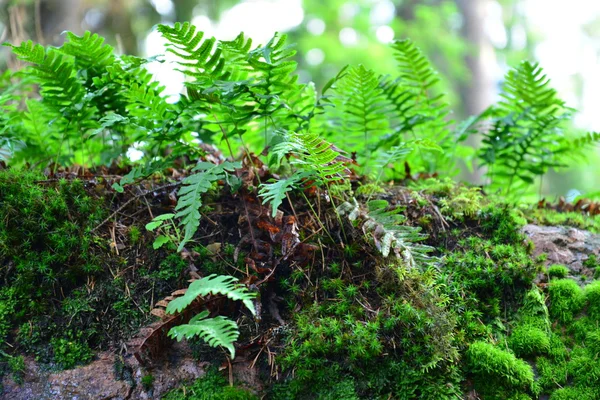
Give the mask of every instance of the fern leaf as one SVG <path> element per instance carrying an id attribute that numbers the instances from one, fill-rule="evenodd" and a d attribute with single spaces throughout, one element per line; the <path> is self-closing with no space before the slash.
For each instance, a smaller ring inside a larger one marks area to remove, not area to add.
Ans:
<path id="1" fill-rule="evenodd" d="M 42 96 L 44 101 L 60 111 L 65 107 L 73 106 L 81 102 L 85 94 L 85 90 L 75 76 L 73 63 L 60 53 L 57 49 L 53 48 L 46 49 L 37 43 L 35 46 L 31 40 L 22 43 L 20 46 L 11 46 L 13 51 L 20 60 L 32 64 L 32 68 L 39 84 L 42 89 Z"/>
<path id="2" fill-rule="evenodd" d="M 388 257 L 392 250 L 397 257 L 401 260 L 407 268 L 416 267 L 419 262 L 424 263 L 432 260 L 427 254 L 434 249 L 429 246 L 418 243 L 427 237 L 420 233 L 420 228 L 403 225 L 406 219 L 400 212 L 401 208 L 389 209 L 387 200 L 373 200 L 368 202 L 366 211 L 353 198 L 353 203 L 345 202 L 338 207 L 338 214 L 347 215 L 349 220 L 354 221 L 360 218 L 362 230 L 365 234 L 371 236 L 376 247 L 383 257 Z"/>
<path id="3" fill-rule="evenodd" d="M 198 31 L 196 27 L 187 22 L 182 24 L 178 22 L 172 27 L 165 25 L 159 25 L 158 30 L 167 41 L 167 51 L 172 53 L 182 60 L 178 64 L 185 68 L 180 71 L 189 76 L 196 78 L 206 78 L 226 80 L 228 75 L 224 72 L 225 60 L 221 55 L 222 49 L 216 45 L 216 38 L 212 38 L 204 40 L 204 32 Z"/>
<path id="4" fill-rule="evenodd" d="M 297 184 L 302 178 L 302 174 L 294 174 L 288 178 L 276 180 L 275 182 L 269 183 L 261 184 L 259 191 L 259 196 L 263 198 L 263 204 L 270 204 L 272 208 L 272 216 L 275 217 L 278 208 L 281 204 L 283 200 L 287 197 L 287 193 L 296 188 Z"/>
<path id="5" fill-rule="evenodd" d="M 66 32 L 67 40 L 59 50 L 64 54 L 74 57 L 75 66 L 80 70 L 84 69 L 86 70 L 93 69 L 98 71 L 110 65 L 114 62 L 113 47 L 103 43 L 105 39 L 97 34 L 92 34 L 87 30 L 83 36 L 78 36 L 70 32 Z"/>
<path id="6" fill-rule="evenodd" d="M 501 95 L 503 99 L 499 104 L 486 113 L 492 117 L 491 129 L 484 134 L 483 145 L 478 154 L 483 164 L 489 167 L 487 173 L 494 185 L 504 185 L 507 195 L 517 186 L 524 187 L 533 183 L 536 177 L 544 175 L 548 169 L 563 166 L 562 158 L 567 149 L 563 129 L 564 122 L 570 118 L 571 112 L 558 97 L 556 91 L 550 87 L 549 82 L 539 65 L 524 62 L 507 74 Z"/>
<path id="7" fill-rule="evenodd" d="M 183 181 L 183 187 L 179 190 L 178 197 L 179 195 L 178 203 L 175 209 L 176 213 L 176 217 L 181 219 L 181 223 L 184 228 L 184 238 L 177 250 L 181 251 L 186 243 L 191 239 L 199 226 L 200 214 L 199 209 L 202 204 L 201 195 L 210 190 L 213 184 L 217 181 L 225 178 L 227 172 L 241 167 L 240 163 L 225 162 L 221 164 L 214 164 L 206 162 L 200 162 L 193 170 L 199 173 L 186 177 Z"/>
<path id="8" fill-rule="evenodd" d="M 186 308 L 195 300 L 199 297 L 207 296 L 209 294 L 220 294 L 224 295 L 232 300 L 238 301 L 242 301 L 247 308 L 251 311 L 254 316 L 256 312 L 253 302 L 256 293 L 251 292 L 244 286 L 237 283 L 238 279 L 231 276 L 219 275 L 213 274 L 203 278 L 192 282 L 184 295 L 171 301 L 167 307 L 166 312 L 172 314 L 179 312 Z"/>
<path id="9" fill-rule="evenodd" d="M 188 324 L 183 324 L 172 328 L 169 332 L 169 336 L 179 341 L 183 339 L 190 339 L 198 336 L 206 342 L 212 347 L 222 346 L 229 350 L 232 359 L 235 359 L 235 350 L 233 343 L 239 338 L 239 329 L 237 323 L 222 316 L 218 316 L 213 318 L 205 318 L 209 315 L 208 311 L 204 311 L 191 319 Z"/>
<path id="10" fill-rule="evenodd" d="M 389 103 L 383 93 L 382 89 L 379 85 L 379 80 L 375 73 L 362 66 L 349 68 L 341 79 L 334 86 L 335 96 L 331 99 L 335 108 L 328 112 L 332 117 L 333 129 L 335 133 L 331 136 L 333 142 L 345 142 L 348 150 L 357 151 L 360 157 L 358 162 L 368 163 L 373 147 L 377 146 L 383 134 L 389 131 L 389 119 L 387 115 L 389 108 Z"/>
<path id="11" fill-rule="evenodd" d="M 450 121 L 445 120 L 449 112 L 443 94 L 437 94 L 438 89 L 439 77 L 429 61 L 421 51 L 412 41 L 406 39 L 395 42 L 393 46 L 395 58 L 398 64 L 399 76 L 398 82 L 400 87 L 388 87 L 388 91 L 394 89 L 393 95 L 388 92 L 388 96 L 401 96 L 403 91 L 410 93 L 402 96 L 409 97 L 397 97 L 395 106 L 397 114 L 410 112 L 409 116 L 404 116 L 403 120 L 408 121 L 407 125 L 401 128 L 415 132 L 416 136 L 423 139 L 429 139 L 437 143 L 447 151 L 456 145 L 456 141 L 451 137 L 449 127 Z M 427 154 L 423 154 L 424 167 L 431 171 L 441 167 L 446 167 L 451 160 L 449 156 L 453 152 L 447 152 L 447 157 L 432 157 Z M 403 101 L 408 101 L 411 106 L 405 105 Z"/>
<path id="12" fill-rule="evenodd" d="M 319 184 L 327 184 L 342 179 L 347 176 L 348 172 L 345 166 L 345 162 L 351 161 L 340 154 L 331 143 L 323 139 L 316 133 L 302 131 L 300 132 L 290 132 L 285 135 L 285 140 L 273 147 L 272 154 L 280 161 L 283 156 L 289 154 L 293 154 L 292 164 L 297 166 L 308 175 L 317 180 Z"/>

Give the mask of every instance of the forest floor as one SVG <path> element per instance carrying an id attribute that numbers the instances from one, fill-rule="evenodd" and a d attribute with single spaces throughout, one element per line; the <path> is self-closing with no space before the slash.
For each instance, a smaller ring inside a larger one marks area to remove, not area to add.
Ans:
<path id="1" fill-rule="evenodd" d="M 0 399 L 253 398 L 260 396 L 276 399 L 441 398 L 596 398 L 600 381 L 600 328 L 600 269 L 596 261 L 600 248 L 600 227 L 594 202 L 539 204 L 526 208 L 504 203 L 478 189 L 432 178 L 411 179 L 374 194 L 357 195 L 355 204 L 310 188 L 290 195 L 274 216 L 256 195 L 254 181 L 268 178 L 266 170 L 246 167 L 236 172 L 243 184 L 236 194 L 217 185 L 204 201 L 201 223 L 194 240 L 179 254 L 172 243 L 153 249 L 156 234 L 144 228 L 156 216 L 174 211 L 182 172 L 173 168 L 154 178 L 130 185 L 120 194 L 110 186 L 127 172 L 116 168 L 90 171 L 79 168 L 61 169 L 41 175 L 0 169 L 0 281 L 0 371 L 3 377 Z M 214 315 L 225 315 L 237 321 L 240 330 L 235 359 L 197 339 L 174 344 L 167 336 L 169 329 L 190 319 L 190 313 L 170 316 L 163 311 L 170 300 L 182 294 L 189 281 L 211 274 L 233 275 L 258 294 L 256 318 L 237 304 L 215 295 L 201 304 Z M 377 227 L 370 215 L 378 211 L 360 206 L 373 199 L 382 200 L 392 222 L 401 222 L 418 241 L 386 242 L 384 227 Z"/>

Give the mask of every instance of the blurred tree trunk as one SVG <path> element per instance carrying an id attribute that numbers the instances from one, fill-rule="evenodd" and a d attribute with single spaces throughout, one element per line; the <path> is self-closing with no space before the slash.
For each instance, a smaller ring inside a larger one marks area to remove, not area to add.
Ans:
<path id="1" fill-rule="evenodd" d="M 116 35 L 119 51 L 124 54 L 135 55 L 139 55 L 138 48 L 138 38 L 132 28 L 132 13 L 130 9 L 123 0 L 110 0 L 107 14 L 105 20 L 105 25 L 103 28 Z"/>
<path id="2" fill-rule="evenodd" d="M 49 44 L 59 44 L 64 41 L 64 37 L 61 37 L 61 33 L 66 30 L 71 31 L 79 35 L 83 34 L 82 20 L 84 16 L 85 2 L 78 0 L 41 0 L 39 3 L 39 22 L 43 38 L 38 38 Z"/>
<path id="3" fill-rule="evenodd" d="M 467 115 L 475 115 L 480 113 L 486 109 L 493 101 L 495 90 L 494 85 L 495 85 L 491 67 L 495 66 L 496 62 L 495 50 L 486 34 L 484 25 L 486 20 L 488 7 L 491 0 L 457 0 L 457 4 L 463 17 L 463 33 L 464 37 L 471 49 L 470 53 L 466 59 L 471 75 L 470 84 L 461 90 L 461 96 Z"/>
<path id="4" fill-rule="evenodd" d="M 466 116 L 480 114 L 493 103 L 495 92 L 495 85 L 493 71 L 497 61 L 494 48 L 485 31 L 485 23 L 490 0 L 456 0 L 463 18 L 463 35 L 470 48 L 466 61 L 471 73 L 467 85 L 461 85 L 460 93 Z M 464 170 L 462 178 L 476 184 L 482 182 L 483 170 L 476 169 L 472 174 Z M 473 135 L 466 140 L 468 145 L 478 148 L 481 137 Z"/>

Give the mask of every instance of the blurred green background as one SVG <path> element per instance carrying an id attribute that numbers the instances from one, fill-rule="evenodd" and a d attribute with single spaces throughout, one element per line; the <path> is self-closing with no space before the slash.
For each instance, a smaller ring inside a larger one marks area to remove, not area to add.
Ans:
<path id="1" fill-rule="evenodd" d="M 537 0 L 194 0 L 0 0 L 0 39 L 16 44 L 28 39 L 45 44 L 59 44 L 65 36 L 60 34 L 67 29 L 81 35 L 86 29 L 104 36 L 123 53 L 150 56 L 164 54 L 161 39 L 154 28 L 157 23 L 191 21 L 201 30 L 220 39 L 232 39 L 242 30 L 257 43 L 265 43 L 277 31 L 287 33 L 297 46 L 300 80 L 315 82 L 319 88 L 346 64 L 362 64 L 381 73 L 392 73 L 396 67 L 388 44 L 395 39 L 410 38 L 426 53 L 440 72 L 456 121 L 481 112 L 496 100 L 503 76 L 509 67 L 524 59 L 539 61 L 563 98 L 570 106 L 579 110 L 573 130 L 600 131 L 600 2 L 588 0 L 553 1 Z M 600 191 L 600 156 L 592 154 L 586 167 L 551 173 L 544 181 L 543 193 L 550 198 L 562 195 L 567 197 Z M 154 63 L 149 66 L 167 88 L 166 93 L 175 96 L 181 89 L 181 77 L 167 64 Z M 0 54 L 0 70 L 20 67 L 5 47 Z M 462 179 L 478 184 L 480 177 L 465 169 Z M 477 137 L 472 137 L 472 145 L 477 146 Z"/>

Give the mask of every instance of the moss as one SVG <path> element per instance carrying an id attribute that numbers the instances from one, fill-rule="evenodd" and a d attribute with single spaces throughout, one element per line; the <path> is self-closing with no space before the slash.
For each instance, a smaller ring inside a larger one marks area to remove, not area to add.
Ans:
<path id="1" fill-rule="evenodd" d="M 137 244 L 142 236 L 142 234 L 141 230 L 137 226 L 133 225 L 129 228 L 129 238 L 131 242 L 133 245 Z"/>
<path id="2" fill-rule="evenodd" d="M 586 348 L 588 349 L 591 354 L 596 356 L 600 355 L 600 329 L 596 329 L 587 333 L 585 341 Z"/>
<path id="3" fill-rule="evenodd" d="M 165 394 L 162 398 L 164 400 L 258 400 L 258 397 L 246 390 L 235 387 L 230 387 L 227 381 L 215 369 L 211 369 L 201 378 L 196 380 L 193 384 L 173 390 Z"/>
<path id="4" fill-rule="evenodd" d="M 549 399 L 552 400 L 596 400 L 598 395 L 598 391 L 591 388 L 570 387 L 566 387 L 557 390 L 553 392 Z"/>
<path id="5" fill-rule="evenodd" d="M 544 296 L 536 286 L 535 288 L 527 292 L 524 299 L 523 304 L 519 310 L 518 315 L 519 320 L 521 323 L 536 327 L 546 332 L 550 332 L 550 326 L 551 326 L 548 308 L 546 307 Z"/>
<path id="6" fill-rule="evenodd" d="M 587 312 L 588 316 L 598 322 L 600 322 L 600 281 L 595 281 L 587 286 L 585 289 L 585 297 L 587 301 L 588 305 Z"/>
<path id="7" fill-rule="evenodd" d="M 554 280 L 550 283 L 548 288 L 550 303 L 549 311 L 552 318 L 557 320 L 564 324 L 570 323 L 573 319 L 581 310 L 585 302 L 585 297 L 583 291 L 574 280 L 566 279 L 561 279 L 559 280 Z"/>
<path id="8" fill-rule="evenodd" d="M 547 272 L 550 279 L 555 278 L 561 279 L 566 278 L 569 272 L 568 268 L 566 266 L 557 264 L 552 264 L 554 265 L 549 266 Z"/>
<path id="9" fill-rule="evenodd" d="M 586 348 L 576 346 L 571 353 L 571 358 L 568 364 L 568 370 L 570 377 L 572 377 L 574 384 L 584 386 L 600 387 L 600 360 Z"/>
<path id="10" fill-rule="evenodd" d="M 538 327 L 526 324 L 527 325 L 521 325 L 514 329 L 509 338 L 509 345 L 518 357 L 530 357 L 547 353 L 550 347 L 550 339 L 546 331 L 543 330 Z"/>
<path id="11" fill-rule="evenodd" d="M 526 213 L 528 220 L 539 225 L 556 226 L 569 226 L 590 231 L 596 233 L 600 232 L 600 216 L 586 216 L 579 212 L 560 212 L 552 210 L 542 209 L 536 209 L 530 210 Z"/>
<path id="12" fill-rule="evenodd" d="M 159 269 L 151 274 L 151 277 L 155 278 L 159 280 L 176 280 L 180 278 L 183 272 L 188 266 L 188 264 L 182 257 L 175 253 L 171 253 L 160 264 Z"/>
<path id="13" fill-rule="evenodd" d="M 145 374 L 141 379 L 141 383 L 144 389 L 147 391 L 151 390 L 153 386 L 155 378 L 154 377 L 152 374 Z"/>
<path id="14" fill-rule="evenodd" d="M 14 380 L 17 384 L 22 384 L 23 382 L 25 370 L 25 362 L 23 356 L 8 356 L 8 368 L 11 373 Z"/>
<path id="15" fill-rule="evenodd" d="M 499 391 L 506 390 L 507 394 L 512 391 L 526 391 L 532 389 L 534 380 L 533 370 L 526 362 L 515 357 L 515 355 L 504 350 L 498 348 L 491 344 L 482 341 L 478 341 L 471 344 L 466 353 L 466 362 L 468 371 L 473 377 L 475 389 L 483 393 L 487 392 L 492 393 Z"/>
<path id="16" fill-rule="evenodd" d="M 92 359 L 93 353 L 87 344 L 75 340 L 71 340 L 64 338 L 54 338 L 51 342 L 54 354 L 54 361 L 60 369 L 70 369 L 78 365 L 87 363 Z"/>
<path id="17" fill-rule="evenodd" d="M 551 359 L 543 357 L 539 357 L 536 361 L 536 366 L 539 377 L 537 382 L 544 393 L 550 393 L 559 388 L 566 386 L 568 381 L 568 370 L 566 361 L 558 362 Z"/>
<path id="18" fill-rule="evenodd" d="M 14 328 L 24 321 L 24 317 L 51 313 L 56 303 L 52 301 L 56 296 L 56 290 L 60 289 L 61 296 L 67 295 L 78 285 L 85 284 L 88 277 L 102 271 L 100 259 L 94 251 L 93 237 L 88 232 L 100 222 L 105 214 L 101 200 L 90 197 L 86 192 L 82 182 L 77 180 L 70 181 L 64 180 L 42 186 L 36 182 L 46 178 L 32 173 L 9 169 L 0 171 L 0 265 L 12 265 L 0 270 L 0 278 L 5 286 L 0 294 L 0 336 L 6 335 L 6 327 Z M 7 315 L 4 311 L 15 306 L 19 311 Z"/>
<path id="19" fill-rule="evenodd" d="M 516 310 L 526 292 L 530 288 L 539 266 L 531 259 L 522 243 L 514 244 L 503 244 L 473 236 L 468 238 L 460 240 L 454 251 L 446 254 L 440 278 L 442 284 L 447 285 L 457 308 L 470 311 L 457 313 L 465 320 L 463 325 L 470 325 L 475 329 L 477 319 L 486 324 L 495 319 L 503 316 L 506 309 Z M 486 334 L 479 332 L 468 330 L 469 339 Z M 506 230 L 499 235 L 513 235 Z"/>

